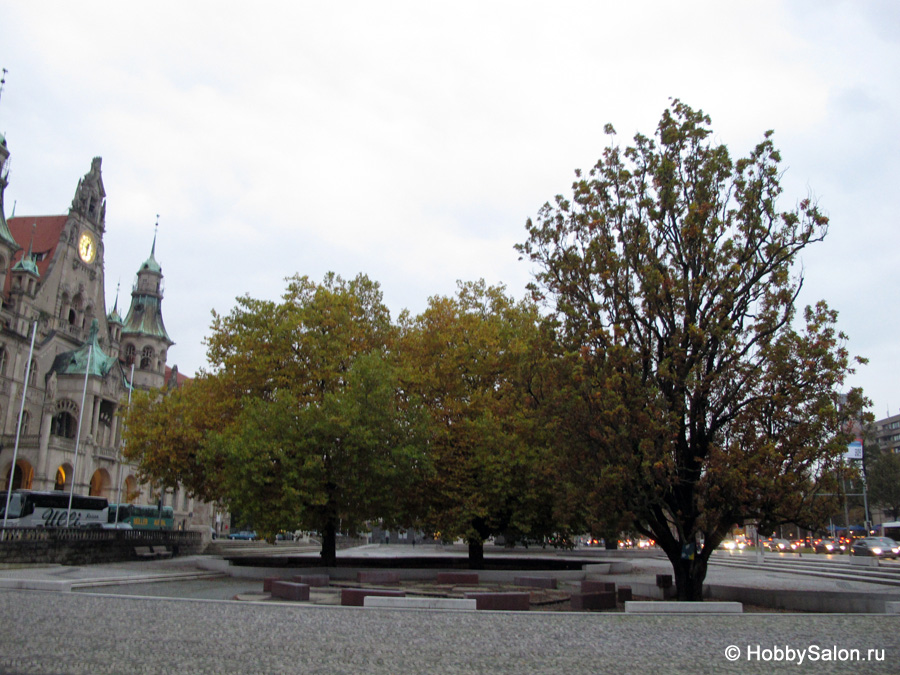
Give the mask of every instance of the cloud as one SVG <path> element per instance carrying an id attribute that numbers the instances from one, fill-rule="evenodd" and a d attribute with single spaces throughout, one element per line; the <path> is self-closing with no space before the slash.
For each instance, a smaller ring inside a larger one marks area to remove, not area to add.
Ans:
<path id="1" fill-rule="evenodd" d="M 546 201 L 569 189 L 575 169 L 592 167 L 607 143 L 602 125 L 612 121 L 624 143 L 638 131 L 650 135 L 672 96 L 710 113 L 718 139 L 743 155 L 772 127 L 785 158 L 785 207 L 812 191 L 833 217 L 830 238 L 804 256 L 810 298 L 826 297 L 839 309 L 854 351 L 879 356 L 860 378 L 882 409 L 890 397 L 899 362 L 889 347 L 898 312 L 884 312 L 883 291 L 900 282 L 894 193 L 898 88 L 897 11 L 892 3 L 646 2 L 457 3 L 452 6 L 415 2 L 321 4 L 272 2 L 257 7 L 235 2 L 80 3 L 4 3 L 2 66 L 11 70 L 0 107 L 0 129 L 6 133 L 14 161 L 6 203 L 18 200 L 17 213 L 64 213 L 92 156 L 101 155 L 108 196 L 107 292 L 111 306 L 116 281 L 122 278 L 121 308 L 137 268 L 149 253 L 156 213 L 161 215 L 157 254 L 168 284 L 164 310 L 168 330 L 177 343 L 169 357 L 188 373 L 204 365 L 202 343 L 211 310 L 228 311 L 237 295 L 277 298 L 290 274 L 365 273 L 381 283 L 394 315 L 404 308 L 421 311 L 430 295 L 454 293 L 457 279 L 485 278 L 521 296 L 530 271 L 511 248 L 524 237 L 524 222 Z"/>

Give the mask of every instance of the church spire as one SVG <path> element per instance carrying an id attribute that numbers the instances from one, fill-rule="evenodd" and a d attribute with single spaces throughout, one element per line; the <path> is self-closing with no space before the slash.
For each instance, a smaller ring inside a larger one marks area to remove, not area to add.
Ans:
<path id="1" fill-rule="evenodd" d="M 156 234 L 155 232 L 150 256 L 140 267 L 132 292 L 131 306 L 126 317 L 123 335 L 132 334 L 155 338 L 168 345 L 174 344 L 168 336 L 163 321 L 161 311 L 161 302 L 163 297 L 162 270 L 155 258 Z"/>

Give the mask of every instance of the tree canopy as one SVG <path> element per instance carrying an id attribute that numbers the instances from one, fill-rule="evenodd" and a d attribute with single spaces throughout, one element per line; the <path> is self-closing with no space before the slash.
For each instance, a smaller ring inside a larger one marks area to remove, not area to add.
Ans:
<path id="1" fill-rule="evenodd" d="M 867 469 L 868 490 L 869 498 L 873 504 L 881 507 L 890 518 L 895 520 L 900 518 L 900 455 L 890 451 L 880 453 Z"/>
<path id="2" fill-rule="evenodd" d="M 455 297 L 432 296 L 424 313 L 392 322 L 377 283 L 362 275 L 348 281 L 329 273 L 321 283 L 293 276 L 279 302 L 242 297 L 228 315 L 214 314 L 208 349 L 209 370 L 180 390 L 136 396 L 126 427 L 127 457 L 141 462 L 142 476 L 169 486 L 179 482 L 202 499 L 221 499 L 269 537 L 281 529 L 316 529 L 323 535 L 323 559 L 334 562 L 336 532 L 360 529 L 369 520 L 411 525 L 469 543 L 470 561 L 479 565 L 487 538 L 540 539 L 594 525 L 612 535 L 631 528 L 657 541 L 672 563 L 680 599 L 700 599 L 709 556 L 734 525 L 756 524 L 762 533 L 787 522 L 815 528 L 832 511 L 844 477 L 841 458 L 867 403 L 860 391 L 844 386 L 854 367 L 834 312 L 824 301 L 802 309 L 796 305 L 803 281 L 798 255 L 827 235 L 828 219 L 810 197 L 781 210 L 781 158 L 768 131 L 747 156 L 734 159 L 725 145 L 715 142 L 709 117 L 675 99 L 650 137 L 640 134 L 624 149 L 614 139 L 588 174 L 577 172 L 570 196 L 558 196 L 527 223 L 527 240 L 516 248 L 536 266 L 531 300 L 518 302 L 501 286 L 462 282 Z"/>
<path id="3" fill-rule="evenodd" d="M 861 392 L 839 395 L 852 365 L 833 312 L 823 301 L 797 315 L 796 302 L 803 278 L 794 265 L 801 250 L 826 236 L 828 221 L 813 199 L 804 199 L 793 209 L 779 210 L 781 159 L 769 131 L 748 156 L 733 160 L 726 146 L 713 141 L 710 117 L 675 99 L 662 116 L 653 139 L 638 133 L 624 150 L 613 141 L 587 176 L 577 171 L 571 197 L 558 196 L 527 223 L 528 238 L 518 251 L 538 266 L 533 293 L 552 302 L 561 323 L 560 339 L 572 356 L 572 415 L 557 417 L 559 424 L 573 426 L 565 436 L 592 469 L 589 478 L 599 514 L 630 518 L 638 531 L 656 540 L 672 562 L 680 599 L 699 599 L 708 557 L 733 525 L 755 520 L 763 529 L 788 521 L 813 524 L 836 488 L 837 460 L 847 447 L 849 422 L 861 413 Z"/>
<path id="4" fill-rule="evenodd" d="M 427 495 L 422 516 L 427 527 L 450 539 L 462 537 L 469 543 L 471 565 L 481 565 L 484 542 L 492 535 L 502 535 L 511 541 L 543 537 L 566 529 L 559 512 L 555 511 L 555 495 L 561 490 L 550 447 L 533 414 L 537 399 L 535 387 L 542 357 L 540 317 L 532 302 L 515 302 L 502 287 L 489 287 L 482 281 L 460 284 L 456 297 L 432 297 L 426 310 L 416 318 L 404 321 L 402 349 L 410 390 L 416 392 L 430 413 L 431 422 L 427 452 L 434 470 L 424 487 Z"/>
<path id="5" fill-rule="evenodd" d="M 142 418 L 128 425 L 128 452 L 160 479 L 183 479 L 196 493 L 218 497 L 251 521 L 262 535 L 272 537 L 281 529 L 305 528 L 319 531 L 323 538 L 323 560 L 334 562 L 336 532 L 356 530 L 367 519 L 382 519 L 389 523 L 403 516 L 404 499 L 397 499 L 397 487 L 424 466 L 416 440 L 416 407 L 402 392 L 392 350 L 396 332 L 377 285 L 362 274 L 349 282 L 329 273 L 320 285 L 304 277 L 292 277 L 280 303 L 243 297 L 228 315 L 215 315 L 207 352 L 212 371 L 184 390 L 164 396 L 155 407 L 143 402 Z M 182 403 L 198 409 L 182 418 L 183 424 L 164 452 L 154 445 L 154 434 L 172 422 Z M 191 475 L 181 467 L 185 462 L 202 466 Z"/>

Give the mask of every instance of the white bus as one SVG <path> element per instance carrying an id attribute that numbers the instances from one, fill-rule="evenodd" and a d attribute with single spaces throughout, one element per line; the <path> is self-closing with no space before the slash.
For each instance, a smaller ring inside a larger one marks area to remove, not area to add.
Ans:
<path id="1" fill-rule="evenodd" d="M 44 492 L 25 490 L 14 490 L 9 498 L 9 511 L 6 515 L 6 527 L 102 527 L 108 520 L 108 500 L 102 497 L 72 496 L 71 511 L 71 522 L 67 523 L 70 494 L 59 491 Z M 0 492 L 0 526 L 2 526 L 6 506 L 7 492 Z"/>

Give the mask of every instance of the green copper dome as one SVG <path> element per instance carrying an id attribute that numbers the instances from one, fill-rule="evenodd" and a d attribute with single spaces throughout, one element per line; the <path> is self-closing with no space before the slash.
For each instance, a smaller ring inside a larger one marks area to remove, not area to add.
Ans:
<path id="1" fill-rule="evenodd" d="M 89 375 L 105 377 L 116 364 L 117 359 L 106 354 L 102 349 L 98 341 L 99 324 L 98 319 L 93 319 L 91 326 L 89 338 L 79 349 L 59 354 L 51 367 L 51 372 L 56 372 L 60 374 L 77 374 L 84 375 L 87 369 Z"/>
<path id="2" fill-rule="evenodd" d="M 24 271 L 39 277 L 40 276 L 38 268 L 32 256 L 25 256 L 16 263 L 13 267 L 13 272 Z"/>

